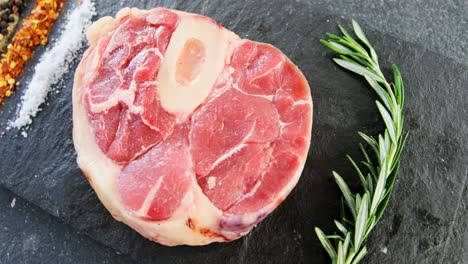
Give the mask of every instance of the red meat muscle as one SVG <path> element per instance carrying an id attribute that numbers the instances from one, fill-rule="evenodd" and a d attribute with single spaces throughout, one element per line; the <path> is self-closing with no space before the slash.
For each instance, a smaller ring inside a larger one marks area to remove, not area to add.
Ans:
<path id="1" fill-rule="evenodd" d="M 207 17 L 161 8 L 146 11 L 126 8 L 119 12 L 116 18 L 105 17 L 95 23 L 88 31 L 90 46 L 76 72 L 74 91 L 74 141 L 79 164 L 105 205 L 117 219 L 122 220 L 148 238 L 167 245 L 187 244 L 197 245 L 236 239 L 245 234 L 283 201 L 297 182 L 305 162 L 310 141 L 312 106 L 309 87 L 301 72 L 281 51 L 271 45 L 242 39 Z"/>

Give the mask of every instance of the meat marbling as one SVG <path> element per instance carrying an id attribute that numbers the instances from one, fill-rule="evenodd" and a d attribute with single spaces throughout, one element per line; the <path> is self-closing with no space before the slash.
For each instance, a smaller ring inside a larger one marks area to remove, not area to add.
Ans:
<path id="1" fill-rule="evenodd" d="M 103 203 L 116 219 L 124 222 L 149 239 L 167 245 L 200 245 L 237 239 L 248 232 L 283 201 L 298 181 L 308 153 L 312 121 L 312 103 L 309 86 L 299 69 L 279 50 L 271 45 L 242 39 L 207 17 L 158 7 L 149 11 L 125 8 L 114 17 L 105 17 L 94 23 L 87 32 L 89 47 L 76 71 L 73 92 L 73 137 L 79 165 Z"/>

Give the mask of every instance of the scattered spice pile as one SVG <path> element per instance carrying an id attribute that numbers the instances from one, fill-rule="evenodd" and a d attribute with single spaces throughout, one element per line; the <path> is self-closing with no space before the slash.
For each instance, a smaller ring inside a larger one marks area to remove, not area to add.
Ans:
<path id="1" fill-rule="evenodd" d="M 41 104 L 44 103 L 49 92 L 53 89 L 53 85 L 59 82 L 64 73 L 69 72 L 69 65 L 75 59 L 78 52 L 85 42 L 85 31 L 91 25 L 93 16 L 96 14 L 93 0 L 83 0 L 68 16 L 68 21 L 63 28 L 60 36 L 55 42 L 52 48 L 43 54 L 35 68 L 34 74 L 28 88 L 22 96 L 21 101 L 21 107 L 17 119 L 9 124 L 8 128 L 20 128 L 28 125 L 32 122 L 32 118 L 40 111 Z M 23 131 L 22 135 L 26 137 L 28 135 Z"/>
<path id="2" fill-rule="evenodd" d="M 24 6 L 24 0 L 4 0 L 0 2 L 0 51 L 4 52 L 11 38 L 15 28 L 18 23 L 19 19 L 20 12 L 21 12 Z"/>
<path id="3" fill-rule="evenodd" d="M 22 23 L 22 28 L 18 30 L 13 38 L 12 43 L 7 46 L 7 50 L 0 61 L 0 103 L 3 102 L 4 98 L 11 96 L 12 92 L 15 90 L 16 78 L 21 75 L 25 64 L 32 56 L 35 49 L 38 45 L 43 45 L 47 44 L 48 35 L 52 28 L 54 23 L 63 7 L 65 0 L 37 0 L 34 8 L 31 13 Z"/>

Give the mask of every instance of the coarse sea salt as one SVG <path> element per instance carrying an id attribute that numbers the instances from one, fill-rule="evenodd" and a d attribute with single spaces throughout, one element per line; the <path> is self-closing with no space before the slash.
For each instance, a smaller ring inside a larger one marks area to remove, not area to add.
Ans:
<path id="1" fill-rule="evenodd" d="M 85 0 L 80 4 L 74 8 L 68 17 L 68 21 L 64 27 L 60 36 L 53 47 L 42 55 L 38 63 L 35 68 L 35 72 L 26 91 L 22 96 L 21 101 L 21 107 L 18 113 L 16 120 L 9 122 L 8 128 L 21 128 L 31 124 L 32 120 L 41 109 L 40 107 L 45 101 L 48 94 L 52 89 L 53 85 L 59 82 L 60 78 L 69 70 L 69 66 L 72 61 L 79 50 L 85 42 L 85 30 L 91 25 L 93 16 L 96 14 L 94 3 L 92 0 Z"/>

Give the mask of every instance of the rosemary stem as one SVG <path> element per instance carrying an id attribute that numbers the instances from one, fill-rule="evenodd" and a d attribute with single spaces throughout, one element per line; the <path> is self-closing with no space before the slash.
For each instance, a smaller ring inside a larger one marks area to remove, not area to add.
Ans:
<path id="1" fill-rule="evenodd" d="M 333 172 L 334 177 L 343 195 L 341 204 L 347 206 L 347 212 L 343 207 L 341 211 L 341 221 L 334 221 L 341 234 L 337 235 L 327 236 L 319 228 L 315 228 L 317 236 L 330 257 L 333 264 L 357 264 L 367 253 L 365 242 L 368 236 L 382 215 L 390 197 L 399 164 L 399 160 L 407 135 L 403 136 L 403 116 L 402 112 L 404 101 L 404 88 L 400 73 L 397 67 L 393 66 L 394 83 L 389 83 L 382 72 L 378 62 L 378 56 L 359 25 L 353 19 L 352 24 L 357 41 L 341 25 L 339 27 L 344 36 L 340 37 L 333 34 L 327 33 L 330 39 L 319 41 L 340 56 L 334 60 L 339 66 L 364 77 L 378 96 L 376 104 L 386 127 L 383 133 L 374 137 L 358 132 L 362 139 L 369 145 L 373 152 L 369 154 L 360 143 L 360 148 L 365 160 L 360 163 L 366 166 L 367 172 L 363 170 L 348 156 L 357 172 L 363 187 L 363 193 L 353 194 L 344 179 L 338 173 Z M 335 239 L 335 246 L 328 240 Z M 372 159 L 370 154 L 374 154 Z"/>

